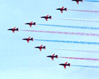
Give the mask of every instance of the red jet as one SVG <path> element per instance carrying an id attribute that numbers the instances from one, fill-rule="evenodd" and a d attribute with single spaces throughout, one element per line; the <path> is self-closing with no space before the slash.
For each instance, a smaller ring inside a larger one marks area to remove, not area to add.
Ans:
<path id="1" fill-rule="evenodd" d="M 64 66 L 65 70 L 67 65 L 68 66 L 70 67 L 70 63 L 65 62 L 65 64 L 58 64 Z"/>
<path id="2" fill-rule="evenodd" d="M 25 24 L 30 26 L 31 27 L 33 26 L 31 25 L 36 25 L 36 22 L 33 22 L 33 21 L 29 23 L 25 23 Z"/>
<path id="3" fill-rule="evenodd" d="M 64 8 L 64 6 L 60 8 L 55 9 L 58 10 L 60 10 L 62 14 L 64 12 L 62 11 L 67 11 L 67 8 Z"/>
<path id="4" fill-rule="evenodd" d="M 14 34 L 15 31 L 19 31 L 19 29 L 15 27 L 7 30 L 11 30 Z"/>
<path id="5" fill-rule="evenodd" d="M 71 1 L 76 1 L 77 3 L 78 5 L 79 3 L 79 1 L 83 2 L 83 0 L 73 0 Z"/>
<path id="6" fill-rule="evenodd" d="M 46 49 L 46 46 L 41 45 L 41 46 L 34 47 L 37 48 L 41 51 L 42 49 Z"/>
<path id="7" fill-rule="evenodd" d="M 33 38 L 29 37 L 27 38 L 22 39 L 27 41 L 27 42 L 28 44 L 30 40 L 33 41 Z"/>
<path id="8" fill-rule="evenodd" d="M 54 55 L 46 56 L 49 57 L 53 60 L 55 59 L 53 58 L 58 58 L 58 55 L 52 54 Z"/>
<path id="9" fill-rule="evenodd" d="M 46 21 L 48 21 L 48 19 L 52 19 L 52 16 L 46 15 L 47 16 L 43 16 L 40 18 L 45 18 Z"/>

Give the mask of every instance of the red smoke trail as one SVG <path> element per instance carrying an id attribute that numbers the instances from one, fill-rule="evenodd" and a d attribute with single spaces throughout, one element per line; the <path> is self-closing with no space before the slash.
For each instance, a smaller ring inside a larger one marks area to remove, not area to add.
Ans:
<path id="1" fill-rule="evenodd" d="M 91 33 L 85 33 L 81 32 L 83 33 L 77 32 L 64 32 L 52 31 L 44 31 L 32 30 L 23 30 L 21 31 L 33 32 L 35 32 L 46 33 L 50 33 L 63 34 L 75 35 L 79 35 L 92 36 L 99 36 L 99 34 Z"/>
<path id="2" fill-rule="evenodd" d="M 72 59 L 83 60 L 90 60 L 95 61 L 99 61 L 99 59 L 91 58 L 85 58 L 73 57 L 59 57 L 62 58 Z"/>
<path id="3" fill-rule="evenodd" d="M 99 51 L 87 50 L 78 50 L 66 49 L 59 49 L 53 48 L 51 49 L 59 50 L 70 51 L 72 51 L 83 52 L 95 53 L 99 53 Z"/>
<path id="4" fill-rule="evenodd" d="M 68 9 L 70 11 L 74 11 L 85 12 L 97 13 L 99 13 L 99 11 L 94 11 L 96 10 L 92 11 L 94 10 L 80 10 Z"/>

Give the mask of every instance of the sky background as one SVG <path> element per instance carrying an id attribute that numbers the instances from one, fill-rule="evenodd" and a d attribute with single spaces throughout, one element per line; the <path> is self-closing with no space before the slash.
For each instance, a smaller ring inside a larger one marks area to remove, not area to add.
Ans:
<path id="1" fill-rule="evenodd" d="M 38 24 L 49 24 L 66 25 L 95 27 L 99 27 L 99 23 L 97 22 L 88 22 L 78 21 L 62 20 L 58 18 L 66 19 L 65 18 L 87 19 L 95 20 L 99 20 L 99 13 L 84 12 L 70 11 L 65 12 L 62 14 L 58 11 L 55 9 L 63 6 L 69 9 L 88 10 L 99 10 L 99 3 L 97 2 L 90 2 L 89 0 L 83 1 L 83 3 L 80 2 L 78 6 L 76 2 L 72 2 L 71 0 L 7 0 L 0 0 L 0 51 L 0 79 L 67 79 L 99 79 L 99 68 L 74 67 L 72 66 L 69 68 L 65 69 L 57 64 L 68 62 L 72 64 L 70 65 L 82 65 L 95 66 L 99 66 L 99 61 L 78 60 L 62 59 L 56 59 L 53 61 L 49 58 L 46 57 L 46 56 L 54 54 L 54 53 L 60 56 L 69 57 L 73 57 L 94 58 L 99 58 L 99 54 L 97 53 L 83 52 L 73 51 L 59 50 L 55 50 L 55 48 L 57 49 L 61 49 L 82 50 L 90 50 L 99 51 L 99 45 L 90 45 L 84 44 L 86 45 L 80 44 L 62 43 L 46 42 L 40 41 L 42 42 L 36 41 L 30 42 L 29 44 L 25 41 L 22 40 L 23 38 L 32 37 L 35 39 L 39 39 L 60 40 L 80 41 L 99 42 L 99 37 L 91 36 L 70 35 L 58 34 L 37 33 L 31 32 L 25 32 L 20 30 L 40 30 L 51 31 L 72 32 L 76 32 L 95 33 L 99 33 L 99 31 L 97 30 L 80 29 L 74 28 L 51 27 L 47 27 L 38 25 L 30 27 L 24 24 L 24 23 L 33 21 L 37 23 Z M 36 46 L 42 45 L 42 44 L 46 46 L 46 50 L 44 50 L 40 52 L 39 50 L 34 48 Z M 14 28 L 12 27 L 17 27 L 19 28 L 19 32 L 15 32 L 14 34 L 6 29 L 10 28 Z M 44 21 L 46 20 L 39 17 L 44 16 L 48 14 L 52 16 L 52 20 Z"/>

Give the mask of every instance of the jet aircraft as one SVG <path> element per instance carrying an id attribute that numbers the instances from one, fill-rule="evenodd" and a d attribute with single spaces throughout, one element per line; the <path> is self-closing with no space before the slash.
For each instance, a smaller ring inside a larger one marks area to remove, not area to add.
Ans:
<path id="1" fill-rule="evenodd" d="M 48 21 L 48 19 L 52 19 L 52 16 L 46 15 L 47 16 L 43 16 L 40 18 L 45 18 L 46 21 Z"/>
<path id="2" fill-rule="evenodd" d="M 10 30 L 14 33 L 15 31 L 19 31 L 19 29 L 15 27 L 13 28 L 7 29 Z"/>
<path id="3" fill-rule="evenodd" d="M 53 58 L 58 58 L 58 55 L 53 54 L 53 55 L 46 56 L 49 57 L 53 60 L 55 59 Z"/>
<path id="4" fill-rule="evenodd" d="M 65 62 L 65 64 L 61 63 L 63 64 L 58 64 L 64 66 L 65 70 L 67 65 L 68 66 L 70 67 L 70 63 Z"/>
<path id="5" fill-rule="evenodd" d="M 37 48 L 41 51 L 42 49 L 46 49 L 46 46 L 41 45 L 41 46 L 34 47 Z"/>
<path id="6" fill-rule="evenodd" d="M 33 26 L 31 25 L 36 25 L 36 22 L 33 22 L 33 21 L 29 23 L 25 23 L 25 24 L 30 26 L 31 27 Z"/>
<path id="7" fill-rule="evenodd" d="M 33 41 L 33 38 L 29 37 L 27 38 L 22 39 L 27 41 L 28 44 L 30 42 L 28 41 Z"/>
<path id="8" fill-rule="evenodd" d="M 58 10 L 60 10 L 62 14 L 64 12 L 62 11 L 67 11 L 67 8 L 64 8 L 64 6 L 60 8 L 55 9 Z"/>

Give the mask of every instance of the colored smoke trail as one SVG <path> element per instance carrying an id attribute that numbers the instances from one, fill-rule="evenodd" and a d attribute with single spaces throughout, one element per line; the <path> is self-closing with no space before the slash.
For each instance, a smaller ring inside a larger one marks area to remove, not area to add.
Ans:
<path id="1" fill-rule="evenodd" d="M 33 39 L 36 41 L 41 41 L 52 42 L 56 42 L 60 43 L 58 42 L 63 43 L 69 43 L 80 44 L 84 44 L 95 45 L 99 45 L 99 42 L 92 42 L 80 41 L 71 41 L 59 40 L 52 40 L 40 39 Z"/>
<path id="2" fill-rule="evenodd" d="M 52 31 L 44 31 L 32 30 L 23 30 L 21 31 L 33 32 L 34 32 L 47 33 L 52 33 L 59 34 L 63 34 L 76 35 L 80 35 L 93 36 L 99 36 L 99 34 L 91 33 L 85 33 L 81 32 L 83 33 L 77 32 L 64 32 Z"/>
<path id="3" fill-rule="evenodd" d="M 87 2 L 99 2 L 99 0 L 84 0 Z"/>
<path id="4" fill-rule="evenodd" d="M 95 53 L 99 53 L 99 51 L 87 50 L 78 50 L 66 49 L 56 49 L 54 48 L 52 49 L 59 50 L 71 51 L 83 52 Z"/>
<path id="5" fill-rule="evenodd" d="M 57 18 L 57 19 L 66 20 L 77 21 L 89 22 L 97 22 L 98 24 L 99 20 L 88 20 L 80 19 L 70 18 L 72 19 L 68 18 L 62 19 L 61 18 Z"/>
<path id="6" fill-rule="evenodd" d="M 99 68 L 99 66 L 94 66 L 82 65 L 72 65 L 70 66 L 81 67 L 93 68 Z"/>
<path id="7" fill-rule="evenodd" d="M 73 57 L 58 57 L 60 58 L 64 58 L 71 59 L 82 60 L 88 60 L 95 61 L 99 61 L 99 59 L 93 58 L 85 58 Z"/>
<path id="8" fill-rule="evenodd" d="M 90 12 L 95 13 L 99 13 L 99 11 L 95 11 L 89 10 L 80 10 L 68 9 L 70 11 L 74 11 L 85 12 Z"/>
<path id="9" fill-rule="evenodd" d="M 95 30 L 99 30 L 99 27 L 93 27 L 81 26 L 75 26 L 63 25 L 59 25 L 47 24 L 37 24 L 41 26 L 45 26 L 56 27 L 60 27 L 69 28 L 73 28 L 84 29 L 88 29 Z"/>

